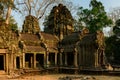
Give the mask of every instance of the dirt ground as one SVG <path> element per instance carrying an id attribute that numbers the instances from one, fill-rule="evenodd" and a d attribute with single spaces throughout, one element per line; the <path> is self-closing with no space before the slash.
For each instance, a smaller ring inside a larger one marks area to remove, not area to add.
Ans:
<path id="1" fill-rule="evenodd" d="M 63 74 L 50 74 L 52 75 L 48 74 L 50 75 L 24 75 L 19 77 L 13 78 L 12 78 L 8 75 L 0 75 L 0 80 L 71 80 L 69 79 L 62 79 L 67 76 L 68 77 L 74 77 L 72 78 L 77 77 L 79 78 L 76 79 L 71 79 L 74 80 L 120 80 L 120 77 L 118 76 L 106 76 L 100 75 L 102 76 L 98 75 L 100 76 L 93 75 L 89 76 L 91 75 L 77 75 Z M 91 77 L 95 77 L 93 79 L 89 78 Z"/>

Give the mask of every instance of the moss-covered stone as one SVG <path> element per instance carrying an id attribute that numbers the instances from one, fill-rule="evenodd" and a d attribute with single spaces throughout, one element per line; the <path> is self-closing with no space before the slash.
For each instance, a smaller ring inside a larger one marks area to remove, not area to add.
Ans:
<path id="1" fill-rule="evenodd" d="M 25 33 L 31 33 L 35 34 L 40 32 L 40 30 L 39 23 L 37 18 L 31 15 L 29 15 L 25 17 L 25 19 L 22 29 L 23 27 L 22 32 Z"/>
<path id="2" fill-rule="evenodd" d="M 50 13 L 50 14 L 44 23 L 45 25 L 44 31 L 48 33 L 55 34 L 60 37 L 61 34 L 64 38 L 65 35 L 68 35 L 72 33 L 73 31 L 74 33 L 73 22 L 73 18 L 70 12 L 66 7 L 67 6 L 63 6 L 62 4 L 58 4 L 60 5 L 53 7 L 53 8 Z"/>

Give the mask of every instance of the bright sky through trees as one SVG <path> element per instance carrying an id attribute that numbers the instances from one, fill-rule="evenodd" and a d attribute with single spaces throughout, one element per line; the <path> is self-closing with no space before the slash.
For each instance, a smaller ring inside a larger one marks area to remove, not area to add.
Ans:
<path id="1" fill-rule="evenodd" d="M 120 0 L 99 0 L 97 1 L 101 1 L 107 12 L 112 8 L 119 7 L 120 7 Z M 79 5 L 84 7 L 87 8 L 89 7 L 90 0 L 70 0 L 75 4 L 79 4 Z"/>
<path id="2" fill-rule="evenodd" d="M 120 7 L 120 0 L 98 0 L 102 2 L 104 7 L 105 7 L 106 12 L 109 12 L 112 8 Z M 83 6 L 84 8 L 88 8 L 89 7 L 90 0 L 70 0 L 70 1 L 72 1 L 74 5 L 77 5 L 77 6 Z M 22 16 L 14 12 L 12 14 L 17 22 L 19 27 L 22 27 L 23 21 L 24 18 L 21 18 Z M 40 26 L 42 23 L 40 23 Z M 69 1 L 69 0 L 68 0 Z"/>

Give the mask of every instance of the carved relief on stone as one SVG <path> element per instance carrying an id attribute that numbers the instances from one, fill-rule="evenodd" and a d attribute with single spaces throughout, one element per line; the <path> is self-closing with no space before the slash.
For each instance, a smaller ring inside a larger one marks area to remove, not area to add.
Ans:
<path id="1" fill-rule="evenodd" d="M 96 38 L 97 38 L 96 42 L 98 43 L 99 48 L 101 48 L 102 49 L 104 45 L 104 35 L 102 31 L 97 31 L 96 34 L 97 32 Z"/>
<path id="2" fill-rule="evenodd" d="M 4 42 L 3 41 L 3 39 L 1 35 L 0 37 L 0 43 Z"/>
<path id="3" fill-rule="evenodd" d="M 31 33 L 35 34 L 40 32 L 40 30 L 39 23 L 37 18 L 31 15 L 27 15 L 29 16 L 26 16 L 23 26 L 23 28 L 22 32 L 25 33 Z"/>

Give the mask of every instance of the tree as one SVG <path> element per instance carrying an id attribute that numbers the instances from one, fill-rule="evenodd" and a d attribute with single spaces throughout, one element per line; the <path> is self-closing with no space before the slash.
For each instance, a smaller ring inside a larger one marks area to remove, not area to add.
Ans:
<path id="1" fill-rule="evenodd" d="M 0 2 L 0 18 L 3 12 L 3 6 Z"/>
<path id="2" fill-rule="evenodd" d="M 108 15 L 108 16 L 113 22 L 113 26 L 115 26 L 116 22 L 120 17 L 120 7 L 115 7 L 117 8 L 111 8 L 107 15 Z M 109 36 L 112 35 L 113 35 L 113 28 L 112 26 L 109 32 Z"/>
<path id="3" fill-rule="evenodd" d="M 3 6 L 0 2 L 0 26 L 4 20 L 3 19 L 3 13 L 4 9 L 3 11 Z"/>
<path id="4" fill-rule="evenodd" d="M 115 22 L 119 19 L 120 15 L 120 7 L 115 7 L 117 8 L 112 8 L 110 12 L 107 14 L 109 18 L 111 18 L 115 26 Z"/>
<path id="5" fill-rule="evenodd" d="M 78 30 L 79 31 L 84 27 L 82 26 L 86 26 L 89 27 L 89 23 L 87 23 L 91 20 L 89 20 L 90 14 L 90 10 L 88 9 L 83 9 L 83 7 L 81 7 L 77 10 L 79 10 L 77 13 L 78 17 L 79 17 L 77 21 L 76 19 L 76 23 L 75 27 L 76 31 Z"/>
<path id="6" fill-rule="evenodd" d="M 119 60 L 120 62 L 120 52 L 119 54 L 120 50 L 120 19 L 118 20 L 117 20 L 113 29 L 114 35 L 106 39 L 106 54 L 109 60 L 113 62 L 112 63 L 116 64 L 120 64 Z M 112 56 L 112 61 L 111 59 Z"/>
<path id="7" fill-rule="evenodd" d="M 120 38 L 120 20 L 119 18 L 116 22 L 116 24 L 113 29 L 113 31 L 118 38 Z"/>
<path id="8" fill-rule="evenodd" d="M 71 13 L 71 14 L 75 14 L 77 12 L 78 6 L 79 5 L 74 5 L 72 1 L 73 0 L 61 0 L 57 3 L 60 4 L 62 4 L 66 6 Z"/>
<path id="9" fill-rule="evenodd" d="M 68 0 L 15 0 L 16 6 L 16 7 L 21 14 L 22 12 L 22 18 L 24 19 L 25 16 L 29 15 L 29 14 L 34 16 L 39 20 L 40 24 L 38 25 L 44 25 L 42 24 L 46 16 L 50 14 L 49 13 L 53 7 L 54 6 L 60 4 L 58 3 L 63 3 L 68 6 L 66 7 L 70 9 L 71 12 L 72 10 L 73 14 L 77 8 L 76 6 L 73 6 L 72 2 L 71 2 Z"/>
<path id="10" fill-rule="evenodd" d="M 16 3 L 17 6 L 16 7 L 18 8 L 20 12 L 26 16 L 27 15 L 32 15 L 36 17 L 37 18 L 39 19 L 37 20 L 41 19 L 41 16 L 42 18 L 45 13 L 49 5 L 50 7 L 50 5 L 55 3 L 59 1 L 57 0 L 16 0 L 17 5 Z"/>
<path id="11" fill-rule="evenodd" d="M 14 0 L 9 0 L 11 1 L 7 1 L 9 2 L 8 9 L 6 15 L 6 19 L 5 23 L 8 25 L 9 24 L 9 20 L 11 15 L 12 8 L 14 4 Z"/>
<path id="12" fill-rule="evenodd" d="M 18 27 L 16 22 L 13 17 L 11 16 L 11 11 L 13 7 L 14 6 L 13 3 L 10 2 L 14 0 L 7 1 L 7 0 L 2 0 L 0 1 L 1 3 L 0 3 L 0 22 L 1 23 L 0 26 L 3 26 L 2 23 L 6 23 L 8 25 L 9 24 L 9 29 L 12 30 L 13 32 L 16 32 L 18 30 Z M 10 9 L 10 12 L 9 12 L 9 9 Z M 4 16 L 4 15 L 6 15 Z M 11 9 L 10 8 L 11 8 Z"/>
<path id="13" fill-rule="evenodd" d="M 6 11 L 5 22 L 8 26 L 9 22 L 9 21 L 11 14 L 12 9 L 14 6 L 14 0 L 0 0 L 0 4 L 1 2 L 0 6 L 1 5 L 3 10 Z M 8 10 L 5 10 L 6 9 Z"/>
<path id="14" fill-rule="evenodd" d="M 79 18 L 79 22 L 83 25 L 84 24 L 90 31 L 91 32 L 96 32 L 96 30 L 102 30 L 104 26 L 105 27 L 111 24 L 112 24 L 112 20 L 108 18 L 106 13 L 104 9 L 104 7 L 101 2 L 100 2 L 96 0 L 91 0 L 90 4 L 90 8 L 88 9 L 83 9 L 83 7 L 80 7 L 78 13 Z"/>
<path id="15" fill-rule="evenodd" d="M 18 31 L 18 27 L 16 22 L 14 18 L 13 17 L 12 15 L 10 18 L 9 25 L 11 31 L 12 29 L 12 32 L 17 32 Z"/>

